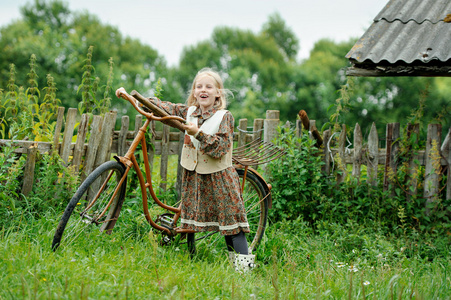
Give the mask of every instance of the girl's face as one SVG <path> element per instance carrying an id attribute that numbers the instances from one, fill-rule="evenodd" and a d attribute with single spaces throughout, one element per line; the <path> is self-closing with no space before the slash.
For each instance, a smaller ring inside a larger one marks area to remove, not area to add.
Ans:
<path id="1" fill-rule="evenodd" d="M 216 98 L 220 97 L 220 94 L 215 84 L 215 80 L 211 77 L 207 75 L 202 75 L 195 81 L 194 92 L 194 96 L 199 104 L 202 112 L 208 111 L 209 109 L 213 108 Z"/>

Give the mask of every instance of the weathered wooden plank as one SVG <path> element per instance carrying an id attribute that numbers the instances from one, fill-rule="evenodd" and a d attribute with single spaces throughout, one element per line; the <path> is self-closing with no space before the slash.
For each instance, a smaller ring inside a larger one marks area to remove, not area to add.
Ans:
<path id="1" fill-rule="evenodd" d="M 140 128 L 142 127 L 143 123 L 143 116 L 141 115 L 136 115 L 135 120 L 134 132 L 133 136 L 134 138 L 137 134 Z"/>
<path id="2" fill-rule="evenodd" d="M 345 159 L 346 139 L 346 126 L 344 123 L 342 126 L 342 130 L 339 136 L 338 154 L 338 158 L 336 155 L 335 158 L 335 164 L 338 171 L 339 171 L 337 177 L 337 183 L 342 183 L 346 177 L 347 174 L 346 169 Z"/>
<path id="3" fill-rule="evenodd" d="M 357 123 L 354 130 L 354 148 L 353 163 L 352 176 L 356 178 L 360 181 L 361 170 L 362 156 L 362 148 L 363 138 L 361 130 L 360 125 Z"/>
<path id="4" fill-rule="evenodd" d="M 313 130 L 311 129 L 316 128 L 316 120 L 309 120 L 309 138 L 312 140 L 316 139 L 315 138 L 313 134 Z"/>
<path id="5" fill-rule="evenodd" d="M 264 119 L 254 119 L 253 128 L 252 140 L 261 139 L 263 138 L 263 131 L 264 123 Z"/>
<path id="6" fill-rule="evenodd" d="M 451 199 L 451 128 L 450 126 L 447 136 L 446 136 L 441 148 L 442 155 L 447 161 L 447 174 L 446 193 L 446 199 L 449 200 Z"/>
<path id="7" fill-rule="evenodd" d="M 97 152 L 101 138 L 103 121 L 103 117 L 97 115 L 93 117 L 91 128 L 90 136 L 87 147 L 84 164 L 82 176 L 82 181 L 93 171 L 96 158 Z"/>
<path id="8" fill-rule="evenodd" d="M 448 138 L 444 140 L 447 141 L 447 142 L 445 146 L 446 151 L 444 150 L 445 154 L 447 151 L 447 176 L 446 195 L 446 199 L 449 200 L 451 199 L 451 127 L 448 133 L 447 137 Z"/>
<path id="9" fill-rule="evenodd" d="M 117 152 L 118 156 L 124 156 L 126 153 L 128 149 L 126 142 L 127 135 L 129 127 L 129 117 L 127 116 L 122 116 L 121 121 L 121 128 L 118 135 L 117 142 Z"/>
<path id="10" fill-rule="evenodd" d="M 439 181 L 440 167 L 439 163 L 440 159 L 440 148 L 439 150 L 441 139 L 441 124 L 429 124 L 428 126 L 426 148 L 426 163 L 425 168 L 424 191 L 423 195 L 426 200 L 426 214 L 429 214 L 432 204 L 437 201 L 439 190 Z"/>
<path id="11" fill-rule="evenodd" d="M 81 165 L 82 159 L 84 152 L 84 146 L 89 124 L 89 117 L 87 114 L 83 114 L 80 123 L 78 127 L 77 139 L 74 147 L 73 154 L 73 158 L 71 164 L 75 173 L 78 173 Z"/>
<path id="12" fill-rule="evenodd" d="M 240 147 L 246 144 L 247 128 L 248 120 L 246 119 L 241 119 L 239 120 L 238 133 L 238 142 L 237 147 Z"/>
<path id="13" fill-rule="evenodd" d="M 177 174 L 177 176 L 175 186 L 176 191 L 178 200 L 180 200 L 181 196 L 182 180 L 183 172 L 183 168 L 180 163 L 181 161 L 181 156 L 182 155 L 178 155 Z M 184 142 L 184 135 L 182 134 L 179 135 L 179 140 L 177 152 L 179 154 L 183 151 L 182 150 Z"/>
<path id="14" fill-rule="evenodd" d="M 330 173 L 331 153 L 329 146 L 330 146 L 329 143 L 331 136 L 331 129 L 329 128 L 323 132 L 323 141 L 325 141 L 324 147 L 323 149 L 324 163 L 325 163 L 323 167 L 322 168 L 322 172 L 323 170 L 324 174 L 329 175 Z"/>
<path id="15" fill-rule="evenodd" d="M 112 138 L 113 133 L 116 120 L 116 112 L 110 112 L 105 114 L 102 126 L 102 133 L 95 161 L 95 168 L 101 164 L 109 160 L 109 156 L 111 152 Z"/>
<path id="16" fill-rule="evenodd" d="M 368 183 L 373 186 L 377 186 L 377 178 L 379 159 L 379 140 L 375 123 L 373 122 L 368 139 L 368 150 L 367 167 L 368 179 Z"/>
<path id="17" fill-rule="evenodd" d="M 296 120 L 295 131 L 295 136 L 298 138 L 302 136 L 302 121 L 298 119 Z"/>
<path id="18" fill-rule="evenodd" d="M 22 190 L 22 194 L 26 195 L 27 197 L 32 190 L 34 182 L 34 173 L 36 160 L 37 150 L 37 145 L 31 145 L 27 150 L 27 157 L 25 165 L 23 183 Z"/>
<path id="19" fill-rule="evenodd" d="M 278 133 L 277 132 L 277 128 L 279 125 L 280 119 L 280 115 L 279 111 L 273 110 L 267 110 L 266 114 L 266 118 L 264 121 L 264 141 L 267 142 L 273 142 Z"/>
<path id="20" fill-rule="evenodd" d="M 384 177 L 384 191 L 388 190 L 391 183 L 394 190 L 393 182 L 389 182 L 391 177 L 390 174 L 396 174 L 397 170 L 397 160 L 399 149 L 399 142 L 398 140 L 400 136 L 400 130 L 399 123 L 391 123 L 386 125 L 386 157 Z"/>
<path id="21" fill-rule="evenodd" d="M 162 149 L 160 165 L 160 177 L 161 179 L 160 184 L 160 188 L 164 191 L 166 191 L 167 187 L 168 162 L 169 156 L 169 134 L 170 128 L 167 124 L 163 124 L 163 138 L 161 142 Z"/>
<path id="22" fill-rule="evenodd" d="M 8 146 L 17 147 L 14 151 L 14 153 L 25 154 L 27 154 L 28 148 L 35 144 L 37 145 L 37 148 L 40 153 L 47 153 L 51 151 L 53 146 L 51 142 L 38 142 L 32 141 L 12 140 L 0 139 L 0 146 Z"/>
<path id="23" fill-rule="evenodd" d="M 67 164 L 69 159 L 70 152 L 70 148 L 73 136 L 74 131 L 74 127 L 76 122 L 77 109 L 73 108 L 69 108 L 66 118 L 65 130 L 64 131 L 63 140 L 60 151 L 60 156 L 65 163 Z"/>
<path id="24" fill-rule="evenodd" d="M 156 153 L 156 138 L 154 133 L 155 131 L 155 121 L 151 121 L 149 125 L 149 127 L 152 133 L 150 139 L 151 140 L 147 140 L 148 143 L 147 148 L 147 152 L 150 170 L 153 170 L 154 158 L 154 157 Z M 159 144 L 160 148 L 159 149 L 159 154 L 161 154 L 161 141 Z"/>
<path id="25" fill-rule="evenodd" d="M 406 198 L 411 201 L 412 195 L 417 195 L 418 187 L 418 178 L 419 166 L 414 158 L 414 154 L 411 149 L 410 142 L 408 145 L 409 149 L 407 149 L 408 155 L 412 155 L 408 159 L 407 163 L 409 166 L 408 175 L 405 181 L 411 181 L 407 183 L 407 189 Z M 418 144 L 419 132 L 419 124 L 407 124 L 407 130 L 406 134 L 407 136 L 407 140 L 410 141 L 414 138 L 413 143 Z"/>
<path id="26" fill-rule="evenodd" d="M 59 141 L 63 124 L 64 120 L 64 116 L 65 108 L 63 107 L 58 107 L 57 118 L 53 140 L 53 152 L 59 153 L 59 150 L 60 146 Z"/>
<path id="27" fill-rule="evenodd" d="M 441 149 L 442 156 L 446 157 L 447 158 L 448 156 L 448 152 L 451 151 L 451 149 L 449 149 L 449 143 L 451 139 L 451 127 L 450 127 L 448 132 L 442 144 Z M 449 161 L 448 162 L 449 164 Z"/>

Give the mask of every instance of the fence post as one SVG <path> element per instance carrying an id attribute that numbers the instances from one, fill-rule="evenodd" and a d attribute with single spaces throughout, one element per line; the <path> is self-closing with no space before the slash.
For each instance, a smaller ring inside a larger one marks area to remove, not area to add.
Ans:
<path id="1" fill-rule="evenodd" d="M 280 112 L 276 110 L 267 110 L 266 114 L 266 118 L 264 121 L 264 141 L 267 142 L 272 142 L 277 135 L 277 128 L 279 124 L 279 120 Z"/>
<path id="2" fill-rule="evenodd" d="M 85 141 L 89 123 L 89 118 L 87 114 L 83 114 L 79 125 L 78 128 L 77 138 L 73 153 L 73 158 L 71 164 L 72 167 L 75 174 L 78 174 L 80 167 L 82 159 Z"/>
<path id="3" fill-rule="evenodd" d="M 180 132 L 178 147 L 178 157 L 177 172 L 177 176 L 175 186 L 176 191 L 177 195 L 177 199 L 180 200 L 181 198 L 181 194 L 182 184 L 181 186 L 183 173 L 183 168 L 180 163 L 181 161 L 181 154 L 184 142 L 185 133 L 184 132 Z"/>
<path id="4" fill-rule="evenodd" d="M 60 151 L 60 155 L 63 161 L 67 164 L 68 164 L 69 155 L 71 146 L 74 129 L 75 124 L 76 120 L 77 110 L 76 108 L 69 108 L 68 111 L 66 118 L 66 124 L 63 137 L 63 140 Z"/>
<path id="5" fill-rule="evenodd" d="M 254 132 L 252 138 L 253 140 L 262 139 L 263 133 L 264 123 L 264 119 L 254 119 L 253 130 Z"/>
<path id="6" fill-rule="evenodd" d="M 37 151 L 37 143 L 35 143 L 27 149 L 27 157 L 25 166 L 23 183 L 22 190 L 22 194 L 26 195 L 27 197 L 32 190 L 32 189 L 34 181 L 34 174 L 35 166 Z"/>
<path id="7" fill-rule="evenodd" d="M 446 158 L 447 167 L 447 174 L 446 195 L 446 200 L 450 200 L 451 198 L 451 128 L 450 126 L 447 136 L 446 136 L 441 148 L 442 155 Z"/>
<path id="8" fill-rule="evenodd" d="M 60 149 L 59 140 L 64 120 L 64 116 L 65 108 L 63 107 L 59 107 L 58 110 L 57 116 L 57 120 L 55 128 L 54 136 L 53 141 L 53 147 L 52 152 L 57 153 L 59 153 L 59 147 Z"/>
<path id="9" fill-rule="evenodd" d="M 419 167 L 414 158 L 415 153 L 412 153 L 412 149 L 410 143 L 408 145 L 409 149 L 408 150 L 410 156 L 409 157 L 408 166 L 409 164 L 408 176 L 407 180 L 411 181 L 407 190 L 406 195 L 406 199 L 410 201 L 412 197 L 410 195 L 417 195 L 418 177 Z M 409 142 L 414 134 L 415 139 L 414 143 L 418 145 L 419 129 L 419 124 L 410 124 L 410 122 L 407 126 L 407 139 Z"/>
<path id="10" fill-rule="evenodd" d="M 331 134 L 331 129 L 329 128 L 323 132 L 324 150 L 323 148 L 324 161 L 325 163 L 323 167 L 322 166 L 322 170 L 326 176 L 330 174 L 330 165 L 331 155 L 330 157 L 331 152 L 329 148 L 329 142 Z M 302 123 L 300 120 L 299 121 Z"/>
<path id="11" fill-rule="evenodd" d="M 360 126 L 357 122 L 354 131 L 354 150 L 353 163 L 352 176 L 356 178 L 357 178 L 358 182 L 360 182 L 361 169 L 362 155 L 362 141 L 363 139 L 361 130 Z"/>
<path id="12" fill-rule="evenodd" d="M 90 136 L 85 156 L 85 162 L 83 168 L 82 181 L 91 173 L 94 168 L 94 165 L 97 152 L 101 136 L 102 128 L 102 117 L 98 115 L 94 115 L 93 119 L 90 132 Z"/>
<path id="13" fill-rule="evenodd" d="M 302 122 L 299 118 L 298 120 L 296 120 L 295 130 L 295 134 L 297 138 L 298 138 L 302 136 Z"/>
<path id="14" fill-rule="evenodd" d="M 112 141 L 112 137 L 114 132 L 114 128 L 116 120 L 116 112 L 110 112 L 105 114 L 102 126 L 102 132 L 98 150 L 97 153 L 95 163 L 95 168 L 106 161 L 109 160 L 109 156 L 111 152 Z"/>
<path id="15" fill-rule="evenodd" d="M 368 179 L 368 183 L 373 186 L 377 186 L 377 178 L 379 158 L 379 141 L 376 126 L 374 122 L 373 123 L 370 132 L 368 140 L 368 156 L 367 165 Z"/>
<path id="16" fill-rule="evenodd" d="M 436 202 L 437 196 L 438 198 L 439 188 L 440 158 L 440 151 L 439 147 L 441 140 L 441 124 L 429 124 L 428 126 L 426 147 L 425 158 L 425 172 L 424 191 L 423 195 L 426 200 L 426 214 L 429 215 L 431 203 Z"/>
<path id="17" fill-rule="evenodd" d="M 129 129 L 129 117 L 125 115 L 121 117 L 121 128 L 118 135 L 117 144 L 117 152 L 118 156 L 123 156 L 126 154 L 127 148 L 126 140 L 128 131 Z"/>
<path id="18" fill-rule="evenodd" d="M 341 175 L 340 172 L 337 176 L 337 183 L 339 184 L 343 182 L 346 177 L 347 173 L 346 171 L 345 154 L 346 134 L 346 126 L 344 123 L 342 126 L 342 130 L 339 137 L 338 155 L 340 159 L 338 162 L 337 167 L 338 170 L 341 170 Z"/>
<path id="19" fill-rule="evenodd" d="M 247 128 L 248 120 L 246 119 L 240 119 L 238 129 L 239 129 L 238 134 L 238 147 L 240 147 L 246 144 Z"/>
<path id="20" fill-rule="evenodd" d="M 166 191 L 167 187 L 167 174 L 168 168 L 169 146 L 169 137 L 170 129 L 169 125 L 163 124 L 162 138 L 161 142 L 160 171 L 160 188 L 164 191 Z"/>
<path id="21" fill-rule="evenodd" d="M 153 120 L 151 121 L 150 122 L 149 127 L 152 133 L 151 136 L 150 140 L 148 140 L 149 145 L 148 145 L 147 149 L 148 151 L 147 152 L 150 170 L 152 173 L 153 169 L 153 165 L 155 153 L 155 139 L 156 141 L 155 132 L 155 121 Z M 135 134 L 134 136 L 136 136 L 137 132 L 135 129 Z M 137 124 L 135 124 L 135 128 L 136 128 Z"/>
<path id="22" fill-rule="evenodd" d="M 389 190 L 390 178 L 389 173 L 396 174 L 397 170 L 397 160 L 399 149 L 399 144 L 398 140 L 400 136 L 400 130 L 399 123 L 388 123 L 386 129 L 386 159 L 385 163 L 384 184 L 384 191 Z"/>

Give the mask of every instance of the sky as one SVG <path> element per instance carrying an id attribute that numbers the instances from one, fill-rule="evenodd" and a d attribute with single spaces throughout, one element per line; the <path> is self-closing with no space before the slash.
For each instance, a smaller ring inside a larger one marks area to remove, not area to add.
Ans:
<path id="1" fill-rule="evenodd" d="M 210 38 L 213 31 L 217 26 L 225 26 L 248 30 L 258 33 L 267 21 L 269 16 L 277 12 L 295 34 L 300 41 L 299 60 L 307 58 L 315 42 L 323 38 L 328 38 L 338 42 L 347 41 L 351 38 L 359 38 L 371 24 L 373 20 L 389 0 L 229 0 L 225 1 L 203 0 L 66 0 L 71 11 L 87 11 L 98 16 L 103 23 L 117 27 L 122 34 L 137 39 L 157 50 L 160 55 L 164 56 L 170 66 L 178 65 L 180 56 L 184 47 L 194 45 L 199 42 Z M 34 0 L 0 0 L 0 28 L 12 22 L 21 18 L 20 7 L 34 3 Z"/>

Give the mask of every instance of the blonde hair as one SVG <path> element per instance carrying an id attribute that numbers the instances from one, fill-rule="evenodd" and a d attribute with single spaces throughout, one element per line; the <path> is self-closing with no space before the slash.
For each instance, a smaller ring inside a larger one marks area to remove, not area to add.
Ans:
<path id="1" fill-rule="evenodd" d="M 196 75 L 193 81 L 190 93 L 185 103 L 189 106 L 195 106 L 199 107 L 199 104 L 196 98 L 194 97 L 194 93 L 196 82 L 200 77 L 205 76 L 209 76 L 214 79 L 216 87 L 218 91 L 220 96 L 216 98 L 215 102 L 213 107 L 217 109 L 225 109 L 227 105 L 227 94 L 231 93 L 224 88 L 223 82 L 218 72 L 215 71 L 210 68 L 202 68 Z"/>

